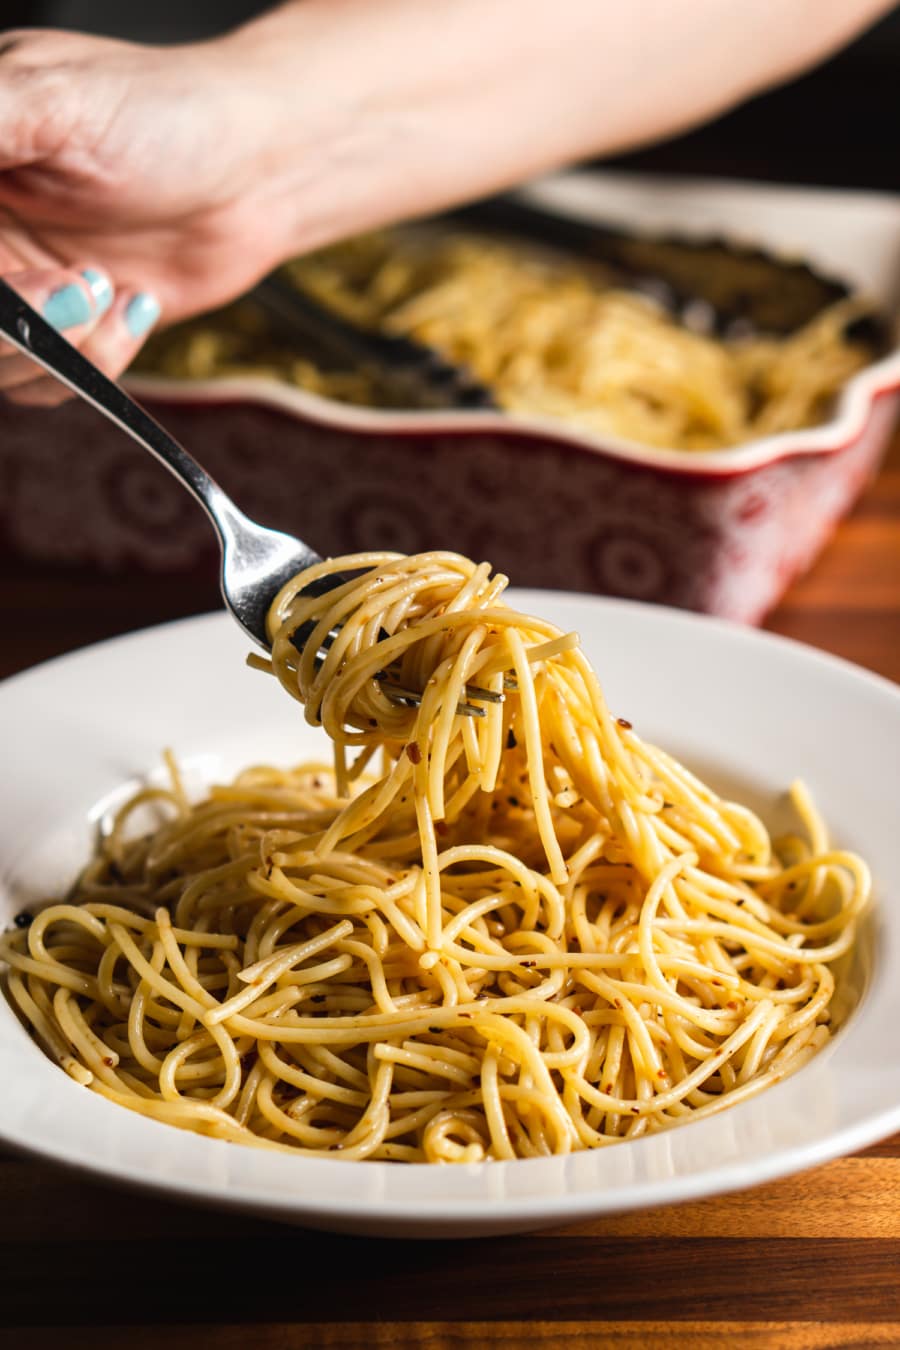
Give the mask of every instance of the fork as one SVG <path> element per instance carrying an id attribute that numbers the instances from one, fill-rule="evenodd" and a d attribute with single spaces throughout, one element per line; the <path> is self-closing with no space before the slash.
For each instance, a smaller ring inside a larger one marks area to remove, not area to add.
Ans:
<path id="1" fill-rule="evenodd" d="M 225 605 L 250 640 L 269 651 L 265 617 L 280 588 L 296 574 L 323 560 L 308 544 L 286 533 L 265 527 L 246 516 L 202 467 L 170 434 L 119 386 L 82 355 L 6 283 L 0 280 L 0 335 L 104 415 L 164 465 L 193 496 L 206 513 L 215 530 L 221 549 L 220 586 Z M 421 701 L 421 692 L 390 685 L 390 673 L 383 672 L 383 688 L 396 702 L 416 707 Z M 458 710 L 470 716 L 484 716 L 484 710 L 468 697 L 497 699 L 490 691 L 469 689 L 466 702 L 458 704 Z M 312 583 L 306 593 L 321 594 L 348 579 L 338 574 Z"/>

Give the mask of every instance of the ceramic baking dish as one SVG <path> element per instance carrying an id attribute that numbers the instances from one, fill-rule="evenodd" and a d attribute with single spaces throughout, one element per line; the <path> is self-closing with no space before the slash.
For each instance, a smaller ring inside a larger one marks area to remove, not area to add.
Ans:
<path id="1" fill-rule="evenodd" d="M 199 382 L 131 377 L 131 390 L 182 440 L 251 516 L 305 537 L 323 554 L 382 548 L 408 552 L 440 546 L 490 560 L 520 585 L 589 591 L 665 603 L 755 623 L 774 605 L 790 580 L 809 565 L 878 465 L 891 432 L 900 393 L 900 353 L 894 348 L 847 383 L 829 423 L 723 450 L 690 452 L 650 448 L 543 419 L 490 412 L 396 412 L 347 406 L 260 377 Z M 179 571 L 192 566 L 215 546 L 207 523 L 178 486 L 91 410 L 73 403 L 53 412 L 6 407 L 0 453 L 5 488 L 0 503 L 0 530 L 9 549 L 38 559 Z M 724 237 L 809 263 L 873 297 L 893 329 L 900 304 L 900 200 L 880 195 L 602 173 L 556 175 L 526 189 L 526 197 L 547 209 L 646 231 Z"/>

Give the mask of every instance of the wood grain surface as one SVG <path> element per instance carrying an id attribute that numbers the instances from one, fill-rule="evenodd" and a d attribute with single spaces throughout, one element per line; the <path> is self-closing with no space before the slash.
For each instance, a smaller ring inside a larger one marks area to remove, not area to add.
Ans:
<path id="1" fill-rule="evenodd" d="M 21 1350 L 50 1346 L 73 1350 L 221 1347 L 225 1350 L 293 1350 L 297 1347 L 421 1347 L 425 1350 L 529 1346 L 544 1350 L 723 1350 L 814 1350 L 900 1346 L 900 1135 L 850 1158 L 754 1190 L 525 1236 L 463 1242 L 377 1241 L 318 1234 L 109 1189 L 36 1160 L 0 1155 L 0 1345 Z M 809 575 L 797 582 L 769 621 L 769 628 L 834 652 L 900 682 L 900 439 L 880 475 Z M 106 636 L 216 606 L 215 569 L 190 577 L 119 578 L 31 568 L 6 560 L 0 572 L 4 601 L 0 675 Z"/>

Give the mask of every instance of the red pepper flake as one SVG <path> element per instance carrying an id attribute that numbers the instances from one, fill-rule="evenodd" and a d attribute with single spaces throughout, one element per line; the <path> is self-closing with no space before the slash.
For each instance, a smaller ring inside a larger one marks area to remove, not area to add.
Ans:
<path id="1" fill-rule="evenodd" d="M 411 741 L 405 747 L 405 751 L 410 762 L 414 765 L 420 764 L 422 759 L 421 750 L 417 741 Z"/>
<path id="2" fill-rule="evenodd" d="M 115 1062 L 113 1058 L 108 1056 L 103 1058 L 102 1062 L 106 1067 L 111 1068 L 115 1067 Z"/>
<path id="3" fill-rule="evenodd" d="M 740 1005 L 736 1001 L 732 1000 L 725 1004 L 726 1009 L 733 1010 L 738 1010 Z"/>
<path id="4" fill-rule="evenodd" d="M 632 729 L 632 723 L 626 719 L 621 717 L 617 717 L 616 721 L 619 726 L 625 729 Z"/>
<path id="5" fill-rule="evenodd" d="M 435 830 L 437 834 L 443 837 L 448 833 L 449 827 L 446 822 L 442 820 L 435 821 Z"/>
<path id="6" fill-rule="evenodd" d="M 535 968 L 537 964 L 536 960 L 521 960 L 520 965 L 524 968 Z"/>

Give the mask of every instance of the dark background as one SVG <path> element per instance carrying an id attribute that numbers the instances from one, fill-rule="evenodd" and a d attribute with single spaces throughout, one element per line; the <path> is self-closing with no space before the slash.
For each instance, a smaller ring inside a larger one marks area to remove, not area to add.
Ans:
<path id="1" fill-rule="evenodd" d="M 618 165 L 676 173 L 703 173 L 774 181 L 900 190 L 900 159 L 896 139 L 900 108 L 900 9 L 851 46 L 813 73 L 758 98 L 699 130 L 611 162 Z M 157 42 L 188 40 L 221 32 L 269 5 L 243 0 L 95 0 L 0 0 L 0 26 L 56 26 Z"/>

